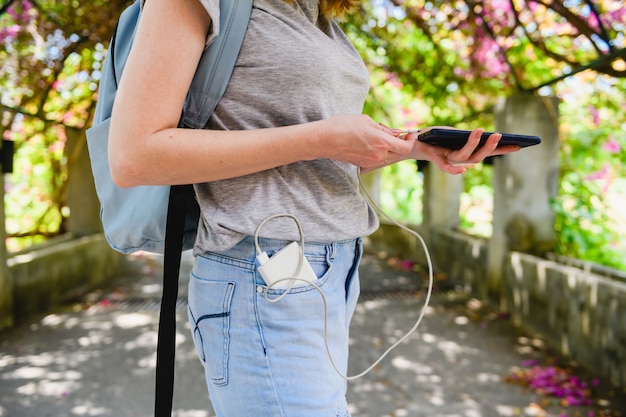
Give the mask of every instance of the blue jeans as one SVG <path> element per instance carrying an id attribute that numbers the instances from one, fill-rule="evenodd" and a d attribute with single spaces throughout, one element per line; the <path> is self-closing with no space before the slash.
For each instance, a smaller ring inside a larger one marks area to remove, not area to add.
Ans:
<path id="1" fill-rule="evenodd" d="M 346 382 L 333 368 L 325 348 L 324 333 L 324 306 L 320 294 L 309 284 L 297 281 L 285 297 L 274 303 L 268 302 L 264 295 L 265 285 L 257 269 L 254 241 L 250 236 L 226 253 L 208 253 L 196 258 L 189 285 L 189 318 L 196 348 L 204 368 L 211 401 L 218 417 L 349 417 L 346 399 Z M 359 294 L 358 266 L 362 253 L 362 241 L 358 239 L 324 244 L 306 244 L 305 255 L 319 279 L 317 283 L 328 300 L 328 341 L 335 362 L 343 374 L 347 374 L 349 325 Z M 280 240 L 260 239 L 260 247 L 270 256 L 290 242 Z M 268 298 L 277 298 L 285 289 L 269 289 Z"/>

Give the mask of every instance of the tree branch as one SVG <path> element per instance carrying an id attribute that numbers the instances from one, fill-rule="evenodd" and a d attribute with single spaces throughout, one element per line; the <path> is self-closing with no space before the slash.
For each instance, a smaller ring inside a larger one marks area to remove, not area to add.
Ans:
<path id="1" fill-rule="evenodd" d="M 578 30 L 579 34 L 588 38 L 591 42 L 598 53 L 602 55 L 602 49 L 599 47 L 594 39 L 594 36 L 601 38 L 607 45 L 610 40 L 604 37 L 602 32 L 595 31 L 584 19 L 572 12 L 566 7 L 564 5 L 562 1 L 549 1 L 547 2 L 543 0 L 529 0 L 540 4 L 547 8 L 552 10 L 564 18 L 573 26 Z"/>

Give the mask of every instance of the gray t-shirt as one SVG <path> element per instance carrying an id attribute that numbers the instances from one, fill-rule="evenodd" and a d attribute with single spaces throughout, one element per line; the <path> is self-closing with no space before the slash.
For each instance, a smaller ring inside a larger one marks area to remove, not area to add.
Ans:
<path id="1" fill-rule="evenodd" d="M 369 86 L 369 74 L 360 56 L 336 23 L 319 15 L 319 0 L 296 0 L 290 3 L 283 0 L 255 0 L 246 36 L 229 85 L 206 128 L 235 130 L 267 128 L 305 123 L 344 114 L 360 114 Z M 350 239 L 372 233 L 378 226 L 378 218 L 360 194 L 356 166 L 327 159 L 312 161 L 303 161 L 236 178 L 199 184 L 195 188 L 202 212 L 195 253 L 227 250 L 246 236 L 253 236 L 260 223 L 269 216 L 285 212 L 294 215 L 301 221 L 306 242 L 323 242 Z M 260 232 L 261 237 L 295 240 L 299 239 L 298 229 L 291 219 L 280 218 L 267 223 Z M 201 0 L 211 14 L 219 0 Z"/>

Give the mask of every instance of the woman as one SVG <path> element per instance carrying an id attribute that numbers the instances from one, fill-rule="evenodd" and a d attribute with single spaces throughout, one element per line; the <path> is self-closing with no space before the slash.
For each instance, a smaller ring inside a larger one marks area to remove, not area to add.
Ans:
<path id="1" fill-rule="evenodd" d="M 324 304 L 314 287 L 299 281 L 277 303 L 269 300 L 283 296 L 285 289 L 268 288 L 258 270 L 254 236 L 258 231 L 260 247 L 270 256 L 301 236 L 290 218 L 277 218 L 259 227 L 268 217 L 287 212 L 300 222 L 306 242 L 305 255 L 328 302 L 328 341 L 333 358 L 344 375 L 347 367 L 349 324 L 359 292 L 357 268 L 361 257 L 361 238 L 378 228 L 377 218 L 358 191 L 358 174 L 406 159 L 429 160 L 449 174 L 465 173 L 464 163 L 476 163 L 491 155 L 513 152 L 516 147 L 496 148 L 501 135 L 493 133 L 484 147 L 476 150 L 481 130 L 474 130 L 466 147 L 454 152 L 418 142 L 414 133 L 403 135 L 361 114 L 369 83 L 366 66 L 333 19 L 348 11 L 357 0 L 255 0 L 247 32 L 229 87 L 205 130 L 177 129 L 185 96 L 203 49 L 219 32 L 219 0 L 148 0 L 118 92 L 112 118 L 109 155 L 112 174 L 119 186 L 193 183 L 202 213 L 194 252 L 195 261 L 189 288 L 189 318 L 199 356 L 203 364 L 212 402 L 218 416 L 239 417 L 256 416 L 349 416 L 345 398 L 346 382 L 331 365 L 324 341 Z"/>

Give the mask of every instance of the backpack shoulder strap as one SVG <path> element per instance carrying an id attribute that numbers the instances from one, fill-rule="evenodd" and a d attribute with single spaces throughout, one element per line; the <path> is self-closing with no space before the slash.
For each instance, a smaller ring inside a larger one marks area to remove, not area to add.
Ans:
<path id="1" fill-rule="evenodd" d="M 125 42 L 118 44 L 116 42 L 117 37 L 124 39 L 134 39 L 135 34 L 141 11 L 140 0 L 137 0 L 127 8 L 121 15 L 118 21 L 109 47 L 113 52 L 111 55 L 114 76 L 113 78 L 117 88 L 124 67 L 130 52 L 132 46 L 132 42 Z"/>
<path id="2" fill-rule="evenodd" d="M 107 58 L 104 63 L 105 67 L 101 72 L 102 76 L 99 82 L 99 91 L 96 108 L 94 116 L 94 124 L 105 120 L 111 117 L 111 111 L 121 75 L 129 54 L 139 18 L 140 14 L 140 0 L 137 0 L 121 13 L 109 44 Z"/>
<path id="3" fill-rule="evenodd" d="M 221 0 L 220 5 L 220 33 L 203 55 L 200 61 L 186 99 L 180 126 L 192 128 L 204 128 L 219 101 L 222 97 L 226 89 L 234 68 L 247 28 L 252 8 L 252 0 Z"/>

